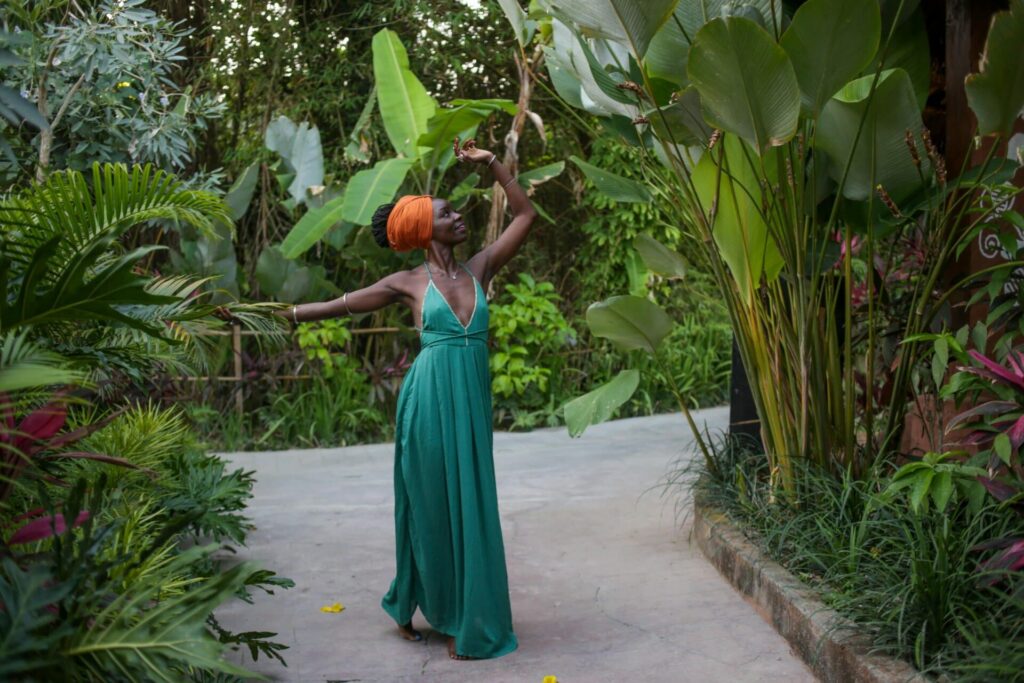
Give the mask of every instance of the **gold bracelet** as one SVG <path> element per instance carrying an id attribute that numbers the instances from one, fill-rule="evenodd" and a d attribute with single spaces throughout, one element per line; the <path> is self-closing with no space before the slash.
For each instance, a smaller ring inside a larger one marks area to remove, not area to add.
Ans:
<path id="1" fill-rule="evenodd" d="M 296 315 L 297 311 L 297 305 L 293 305 L 292 309 L 293 319 L 293 324 L 297 325 L 298 324 Z"/>
<path id="2" fill-rule="evenodd" d="M 509 185 L 510 185 L 517 180 L 517 176 L 513 176 L 510 180 L 503 184 L 503 189 L 507 189 Z"/>
<path id="3" fill-rule="evenodd" d="M 347 296 L 348 292 L 344 292 L 342 299 L 343 303 L 346 307 L 347 315 L 351 317 L 352 314 L 348 304 L 347 303 Z"/>

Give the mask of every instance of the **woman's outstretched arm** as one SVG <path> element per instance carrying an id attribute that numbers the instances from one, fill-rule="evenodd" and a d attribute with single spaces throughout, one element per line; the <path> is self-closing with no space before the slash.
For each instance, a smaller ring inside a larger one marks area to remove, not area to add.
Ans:
<path id="1" fill-rule="evenodd" d="M 407 274 L 402 271 L 387 276 L 367 287 L 349 292 L 342 296 L 328 301 L 312 303 L 300 304 L 277 311 L 278 314 L 294 322 L 307 322 L 375 311 L 402 300 L 408 288 L 402 286 Z"/>
<path id="2" fill-rule="evenodd" d="M 489 165 L 494 175 L 495 181 L 503 186 L 513 218 L 508 226 L 499 236 L 496 241 L 474 256 L 472 260 L 483 259 L 484 283 L 488 282 L 517 252 L 528 236 L 537 214 L 526 193 L 509 171 L 495 158 Z M 456 153 L 461 158 L 482 163 L 487 162 L 491 157 L 491 153 L 483 150 L 476 149 L 474 141 L 470 140 L 459 150 L 456 138 Z"/>

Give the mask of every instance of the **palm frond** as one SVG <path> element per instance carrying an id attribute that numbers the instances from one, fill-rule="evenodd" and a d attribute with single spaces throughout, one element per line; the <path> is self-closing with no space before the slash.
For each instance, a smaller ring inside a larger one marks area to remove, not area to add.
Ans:
<path id="1" fill-rule="evenodd" d="M 71 367 L 68 358 L 51 351 L 28 339 L 27 332 L 5 334 L 0 341 L 0 391 L 5 393 L 35 389 L 41 389 L 49 386 L 81 383 L 85 376 L 82 372 Z"/>
<path id="2" fill-rule="evenodd" d="M 207 235 L 215 236 L 214 225 L 219 222 L 231 225 L 229 210 L 222 200 L 213 193 L 187 189 L 172 175 L 148 165 L 129 168 L 125 164 L 93 164 L 91 185 L 82 173 L 70 170 L 50 174 L 45 183 L 0 204 L 0 230 L 3 234 L 4 250 L 14 273 L 26 268 L 39 248 L 55 237 L 60 237 L 52 262 L 59 269 L 101 237 L 109 236 L 115 239 L 132 227 L 157 219 L 177 221 L 190 225 Z"/>
<path id="3" fill-rule="evenodd" d="M 154 356 L 160 355 L 166 363 L 170 355 L 176 356 L 176 362 L 170 363 L 175 370 L 183 373 L 207 371 L 221 345 L 219 339 L 230 325 L 213 315 L 219 309 L 227 313 L 245 329 L 257 332 L 257 343 L 275 348 L 283 345 L 287 338 L 284 321 L 271 314 L 280 304 L 268 303 L 243 304 L 235 302 L 220 306 L 210 303 L 216 291 L 202 288 L 216 278 L 210 277 L 201 278 L 180 275 L 154 279 L 147 287 L 147 292 L 155 296 L 166 298 L 169 302 L 161 305 L 124 307 L 121 311 L 149 327 L 158 327 L 164 332 L 157 338 L 138 329 L 122 329 L 116 339 Z"/>
<path id="4" fill-rule="evenodd" d="M 251 673 L 223 659 L 224 647 L 205 628 L 204 620 L 216 607 L 236 593 L 256 569 L 252 564 L 243 563 L 191 586 L 189 590 L 176 595 L 163 596 L 161 576 L 185 573 L 190 565 L 210 556 L 218 547 L 214 545 L 186 550 L 166 565 L 164 572 L 141 576 L 130 591 L 117 596 L 97 614 L 92 628 L 80 631 L 62 655 L 76 659 L 78 664 L 97 673 L 119 671 L 129 680 L 164 681 L 170 682 L 180 679 L 174 671 L 190 666 L 249 677 Z"/>

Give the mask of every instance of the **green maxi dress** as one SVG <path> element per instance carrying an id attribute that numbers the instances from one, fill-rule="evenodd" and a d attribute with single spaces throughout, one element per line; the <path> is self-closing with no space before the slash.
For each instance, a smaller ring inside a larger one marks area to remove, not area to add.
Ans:
<path id="1" fill-rule="evenodd" d="M 474 276 L 475 307 L 467 325 L 463 325 L 434 283 L 427 264 L 429 279 L 422 306 L 421 351 L 403 380 L 397 407 L 394 479 L 397 572 L 381 605 L 398 624 L 408 624 L 417 606 L 433 628 L 455 638 L 455 653 L 476 658 L 493 658 L 509 653 L 518 647 L 512 624 L 504 550 L 498 510 L 493 455 L 492 412 L 487 342 L 488 316 L 486 297 Z"/>

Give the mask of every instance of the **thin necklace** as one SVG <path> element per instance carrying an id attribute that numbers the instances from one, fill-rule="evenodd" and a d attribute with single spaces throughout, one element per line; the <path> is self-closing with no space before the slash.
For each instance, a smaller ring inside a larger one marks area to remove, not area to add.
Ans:
<path id="1" fill-rule="evenodd" d="M 458 267 L 454 272 L 450 273 L 445 272 L 442 268 L 442 272 L 452 280 L 456 280 L 458 276 L 459 272 L 459 271 Z"/>

